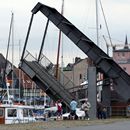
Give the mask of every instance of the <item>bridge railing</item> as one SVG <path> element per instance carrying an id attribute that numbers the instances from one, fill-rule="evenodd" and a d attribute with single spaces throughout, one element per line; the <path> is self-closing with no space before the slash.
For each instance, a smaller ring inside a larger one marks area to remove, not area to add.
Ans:
<path id="1" fill-rule="evenodd" d="M 55 77 L 56 69 L 56 65 L 55 65 L 43 54 L 42 53 L 39 63 L 40 64 L 46 69 L 48 73 Z M 60 70 L 60 69 L 59 67 L 58 72 L 59 74 L 58 79 L 55 80 L 58 80 L 65 88 L 65 89 L 69 90 L 71 88 L 75 87 L 74 83 Z M 36 57 L 33 56 L 30 52 L 26 50 L 24 57 L 25 60 L 28 61 L 38 61 Z"/>
<path id="2" fill-rule="evenodd" d="M 55 65 L 43 54 L 41 55 L 40 64 L 45 67 L 48 72 L 55 77 L 56 71 L 56 65 Z M 64 86 L 65 86 L 66 89 L 69 89 L 75 87 L 74 83 L 62 72 L 61 68 L 58 68 L 58 75 L 59 73 L 57 80 Z"/>

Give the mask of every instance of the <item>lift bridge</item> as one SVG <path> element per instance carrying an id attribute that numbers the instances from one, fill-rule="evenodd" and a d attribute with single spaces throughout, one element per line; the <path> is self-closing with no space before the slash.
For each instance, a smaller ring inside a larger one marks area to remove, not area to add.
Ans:
<path id="1" fill-rule="evenodd" d="M 130 76 L 116 63 L 105 53 L 92 41 L 86 36 L 70 22 L 55 9 L 53 8 L 40 3 L 36 3 L 38 4 L 32 9 L 32 15 L 29 26 L 27 34 L 23 51 L 21 59 L 21 64 L 20 62 L 19 68 L 25 72 L 38 86 L 42 89 L 54 100 L 61 99 L 59 98 L 63 99 L 64 102 L 68 107 L 70 102 L 73 97 L 67 90 L 67 87 L 73 85 L 70 80 L 61 81 L 57 80 L 54 75 L 54 65 L 50 62 L 48 62 L 45 66 L 45 57 L 42 53 L 38 60 L 33 57 L 27 50 L 26 52 L 26 47 L 34 15 L 35 14 L 40 11 L 42 13 L 46 16 L 49 21 L 50 21 L 66 35 L 69 39 L 73 41 L 73 43 L 81 49 L 93 62 L 98 69 L 109 78 L 112 79 L 113 83 L 115 86 L 115 91 L 127 102 L 130 97 Z"/>

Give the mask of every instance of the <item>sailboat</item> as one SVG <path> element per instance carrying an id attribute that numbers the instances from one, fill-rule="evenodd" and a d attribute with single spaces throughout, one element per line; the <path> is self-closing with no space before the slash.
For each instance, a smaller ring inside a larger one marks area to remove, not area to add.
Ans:
<path id="1" fill-rule="evenodd" d="M 35 122 L 36 120 L 33 114 L 33 110 L 34 108 L 35 107 L 26 105 L 19 103 L 15 103 L 13 100 L 13 95 L 10 95 L 9 90 L 9 86 L 11 86 L 12 84 L 12 89 L 14 89 L 13 87 L 13 76 L 12 78 L 12 82 L 11 84 L 7 82 L 7 75 L 6 71 L 5 72 L 4 77 L 4 79 L 3 77 L 5 83 L 6 83 L 7 90 L 4 96 L 6 96 L 7 93 L 7 100 L 5 100 L 6 98 L 4 97 L 0 103 L 0 124 L 9 124 L 20 123 L 24 123 Z M 13 36 L 13 12 L 12 14 L 10 26 L 9 35 L 7 51 L 5 67 L 5 69 L 6 70 L 7 67 L 7 62 L 8 52 L 10 40 L 11 32 Z M 13 74 L 13 59 L 12 61 L 12 76 Z M 12 53 L 13 53 L 13 49 L 12 48 Z M 13 58 L 13 54 L 12 55 Z M 12 38 L 13 40 L 13 37 Z"/>

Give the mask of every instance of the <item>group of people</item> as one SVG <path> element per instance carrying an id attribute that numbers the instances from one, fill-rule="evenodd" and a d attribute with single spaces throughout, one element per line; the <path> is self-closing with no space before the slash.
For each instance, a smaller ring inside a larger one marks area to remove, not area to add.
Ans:
<path id="1" fill-rule="evenodd" d="M 76 100 L 75 99 L 71 99 L 73 100 L 70 102 L 70 112 L 69 119 L 76 119 L 74 120 L 78 119 L 78 117 L 76 113 L 76 111 L 78 104 Z M 84 111 L 85 114 L 84 119 L 90 120 L 89 119 L 89 117 L 88 112 L 91 106 L 89 102 L 87 100 L 85 101 L 84 102 L 81 106 L 81 110 Z M 61 100 L 59 100 L 56 102 L 57 110 L 57 119 L 62 119 L 62 115 L 63 111 Z"/>
<path id="2" fill-rule="evenodd" d="M 70 103 L 71 112 L 70 113 L 70 118 L 73 117 L 72 119 L 78 119 L 78 116 L 76 114 L 76 109 L 78 104 L 73 98 L 72 101 Z M 89 119 L 89 117 L 88 112 L 91 106 L 89 102 L 87 101 L 89 100 L 85 100 L 83 104 L 81 106 L 81 111 L 82 109 L 85 113 L 84 119 L 90 120 Z"/>
<path id="3" fill-rule="evenodd" d="M 106 119 L 107 117 L 107 108 L 105 106 L 98 102 L 97 105 L 97 118 L 100 119 Z M 70 102 L 70 112 L 69 119 L 78 119 L 78 117 L 76 113 L 76 111 L 78 104 L 76 100 L 75 99 L 71 99 L 73 100 Z M 89 120 L 90 118 L 88 113 L 91 107 L 91 105 L 89 101 L 87 100 L 83 101 L 83 102 L 81 106 L 80 110 L 84 111 L 85 114 L 84 119 Z M 57 110 L 57 119 L 62 119 L 62 115 L 63 111 L 61 100 L 59 100 L 56 102 Z"/>

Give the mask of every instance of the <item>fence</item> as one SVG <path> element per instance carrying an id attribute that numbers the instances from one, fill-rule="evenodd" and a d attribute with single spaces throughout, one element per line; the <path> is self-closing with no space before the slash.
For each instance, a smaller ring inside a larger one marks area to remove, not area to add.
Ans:
<path id="1" fill-rule="evenodd" d="M 127 106 L 111 106 L 109 109 L 108 107 L 109 111 L 108 115 L 110 115 L 110 117 L 130 117 L 130 105 L 125 105 Z"/>

